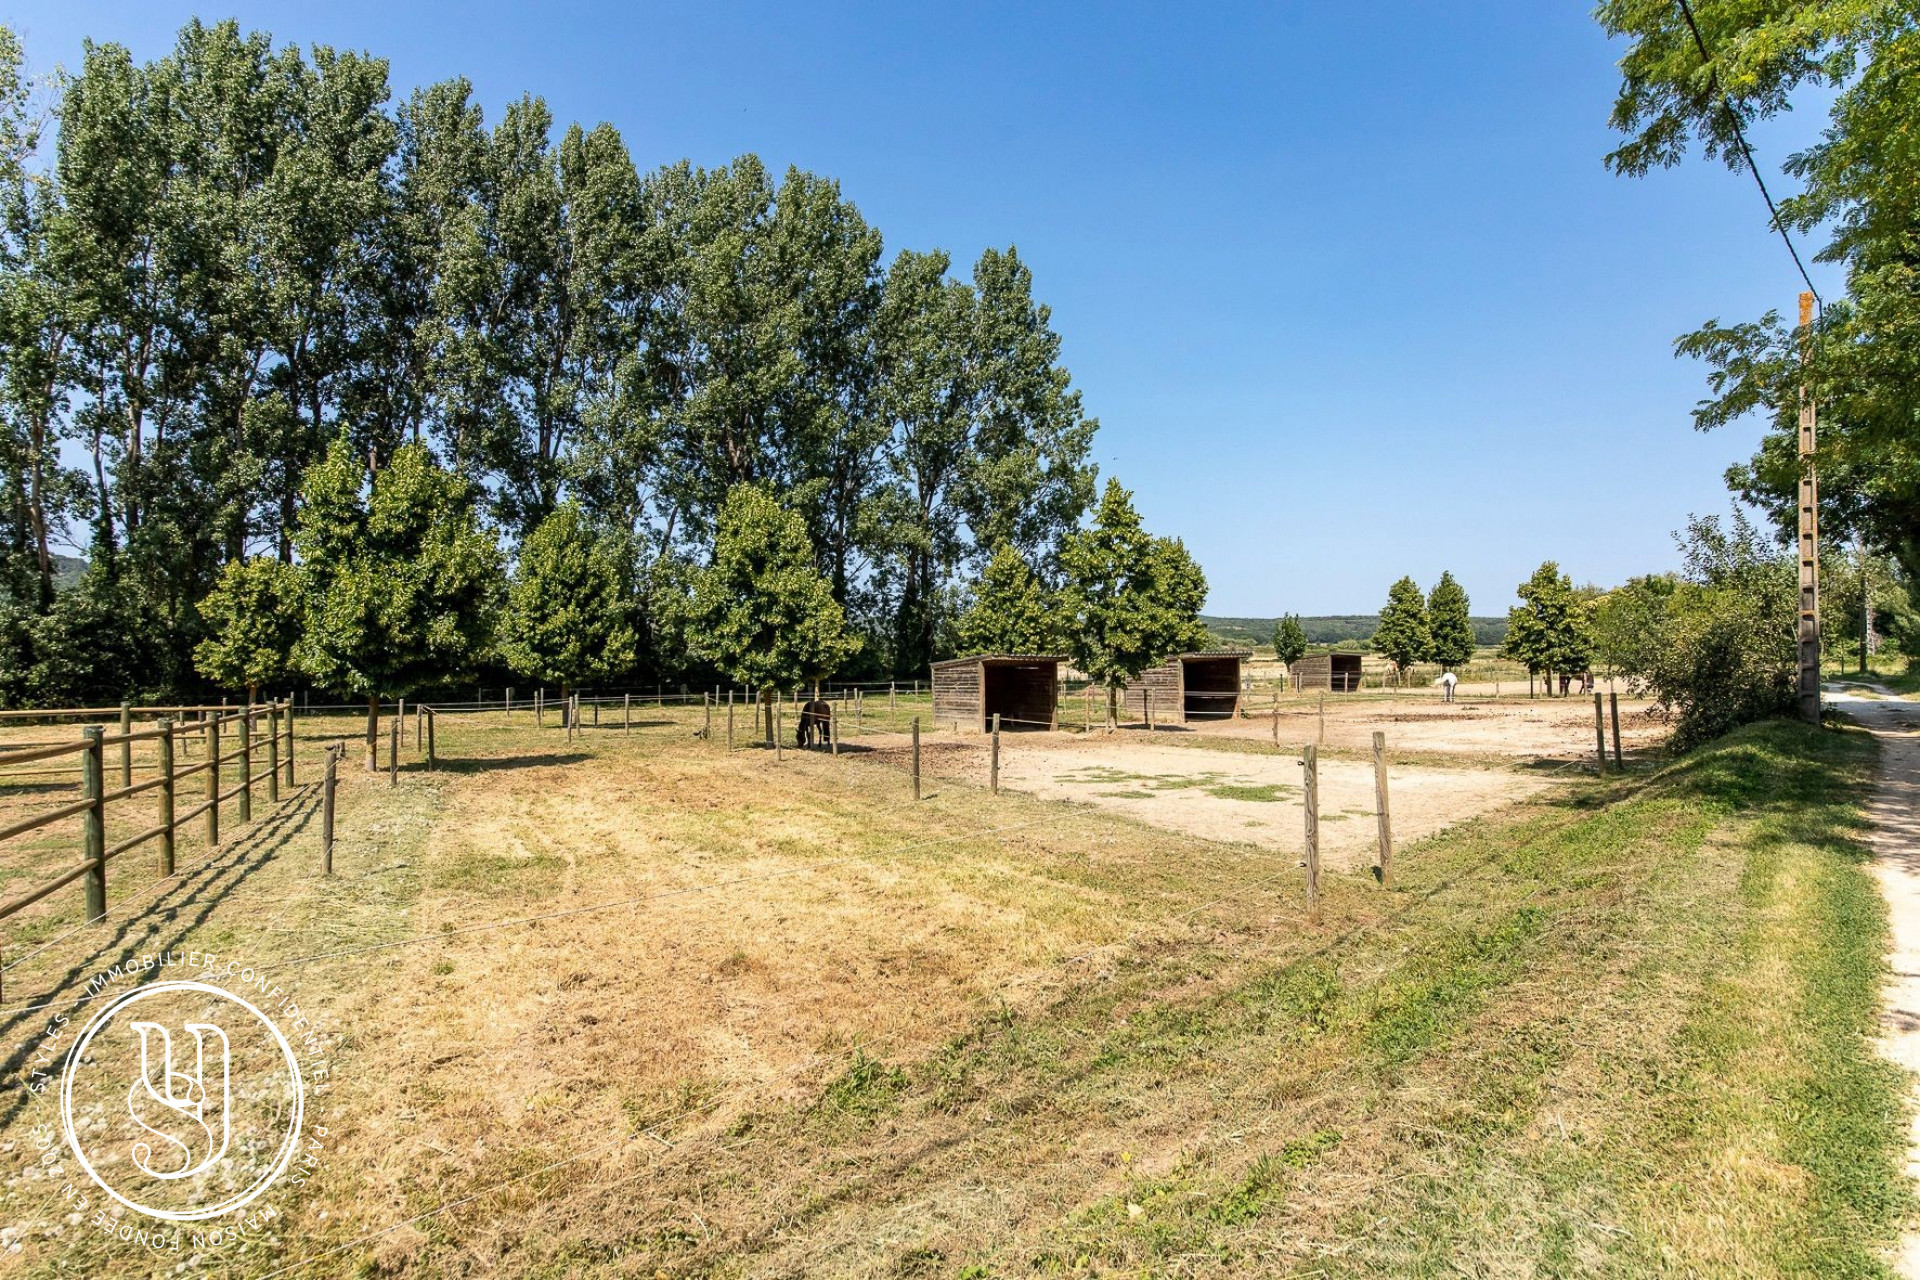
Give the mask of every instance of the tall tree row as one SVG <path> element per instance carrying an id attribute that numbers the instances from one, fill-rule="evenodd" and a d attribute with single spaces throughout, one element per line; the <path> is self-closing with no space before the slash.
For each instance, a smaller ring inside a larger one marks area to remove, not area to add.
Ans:
<path id="1" fill-rule="evenodd" d="M 523 96 L 491 120 L 458 78 L 395 97 L 385 61 L 362 53 L 277 46 L 264 34 L 192 22 L 166 57 L 140 64 L 119 44 L 88 44 L 77 72 L 54 84 L 29 82 L 19 41 L 0 27 L 0 605 L 0 667 L 27 670 L 85 625 L 140 637 L 124 693 L 182 691 L 206 681 L 190 657 L 210 625 L 200 607 L 228 566 L 259 556 L 294 563 L 306 475 L 339 443 L 372 476 L 412 445 L 474 487 L 489 532 L 506 554 L 563 506 L 621 538 L 646 676 L 678 675 L 679 647 L 660 642 L 697 570 L 711 560 L 720 514 L 737 485 L 759 485 L 802 519 L 818 570 L 863 641 L 860 660 L 877 671 L 916 672 L 949 642 L 962 582 L 1005 546 L 1057 584 L 1061 543 L 1093 502 L 1092 422 L 1060 362 L 1060 340 L 1016 250 L 990 250 L 962 277 L 941 251 L 885 253 L 881 236 L 831 179 L 795 170 L 776 176 L 751 155 L 719 168 L 638 166 L 613 127 L 558 126 L 540 98 Z M 58 554 L 85 557 L 87 581 L 56 592 Z"/>

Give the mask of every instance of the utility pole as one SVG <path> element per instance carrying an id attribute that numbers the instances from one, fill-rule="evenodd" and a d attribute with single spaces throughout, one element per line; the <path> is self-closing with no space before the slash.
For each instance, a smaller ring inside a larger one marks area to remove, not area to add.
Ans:
<path id="1" fill-rule="evenodd" d="M 1817 501 L 1818 495 L 1815 461 L 1816 405 L 1810 388 L 1803 379 L 1811 348 L 1814 298 L 1810 291 L 1800 293 L 1799 308 L 1803 378 L 1800 394 L 1798 454 L 1801 467 L 1798 503 L 1799 611 L 1798 655 L 1799 659 L 1798 708 L 1801 718 L 1817 726 L 1821 719 Z"/>

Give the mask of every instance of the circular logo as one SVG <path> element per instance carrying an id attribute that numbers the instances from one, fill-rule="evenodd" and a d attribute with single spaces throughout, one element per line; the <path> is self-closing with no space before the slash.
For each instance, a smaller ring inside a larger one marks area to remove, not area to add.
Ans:
<path id="1" fill-rule="evenodd" d="M 140 1213 L 177 1222 L 199 1221 L 233 1213 L 264 1193 L 287 1167 L 299 1146 L 305 1098 L 298 1057 L 274 1021 L 246 999 L 210 983 L 184 980 L 153 983 L 123 993 L 93 1017 L 67 1053 L 59 1109 L 67 1143 L 88 1176 L 114 1200 Z"/>

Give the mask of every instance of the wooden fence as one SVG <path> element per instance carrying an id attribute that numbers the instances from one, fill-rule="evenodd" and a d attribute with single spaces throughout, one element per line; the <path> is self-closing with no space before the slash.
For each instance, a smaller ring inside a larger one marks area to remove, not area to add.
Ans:
<path id="1" fill-rule="evenodd" d="M 188 823 L 203 816 L 208 847 L 220 844 L 221 805 L 237 800 L 236 817 L 242 825 L 251 821 L 255 786 L 264 782 L 266 803 L 278 803 L 280 785 L 294 785 L 293 719 L 286 702 L 232 709 L 208 707 L 158 708 L 192 717 L 178 720 L 163 714 L 153 729 L 134 731 L 129 707 L 119 707 L 120 732 L 109 736 L 101 724 L 84 725 L 79 743 L 34 744 L 21 749 L 0 749 L 0 768 L 78 756 L 82 797 L 0 826 L 0 844 L 78 815 L 83 820 L 78 864 L 0 905 L 0 918 L 6 918 L 78 880 L 84 880 L 87 923 L 103 919 L 107 908 L 107 866 L 115 857 L 157 840 L 161 876 L 174 875 L 176 835 Z M 110 846 L 105 843 L 108 806 L 122 804 L 150 792 L 158 792 L 155 824 Z M 204 800 L 183 812 L 178 807 L 181 783 L 197 774 L 205 774 Z M 134 744 L 154 743 L 153 776 L 135 783 Z M 106 788 L 107 748 L 118 747 L 119 787 Z M 237 761 L 240 769 L 232 786 L 224 789 L 224 766 Z M 233 749 L 222 752 L 222 729 L 236 725 Z M 202 749 L 200 762 L 183 765 L 181 759 L 196 742 Z M 91 710 L 53 714 L 102 714 Z M 38 712 L 19 717 L 46 717 L 50 713 Z M 263 755 L 265 768 L 254 768 Z"/>

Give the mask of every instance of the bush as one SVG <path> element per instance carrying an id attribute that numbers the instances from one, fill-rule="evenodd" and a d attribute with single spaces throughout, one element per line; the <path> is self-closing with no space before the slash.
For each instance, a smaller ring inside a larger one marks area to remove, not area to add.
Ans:
<path id="1" fill-rule="evenodd" d="M 1795 701 L 1798 668 L 1796 574 L 1790 553 L 1765 541 L 1746 518 L 1736 513 L 1727 529 L 1713 517 L 1692 520 L 1680 541 L 1687 567 L 1668 595 L 1645 598 L 1651 643 L 1635 647 L 1628 674 L 1675 721 L 1674 745 L 1683 750 L 1718 736 L 1742 724 L 1791 711 Z"/>

